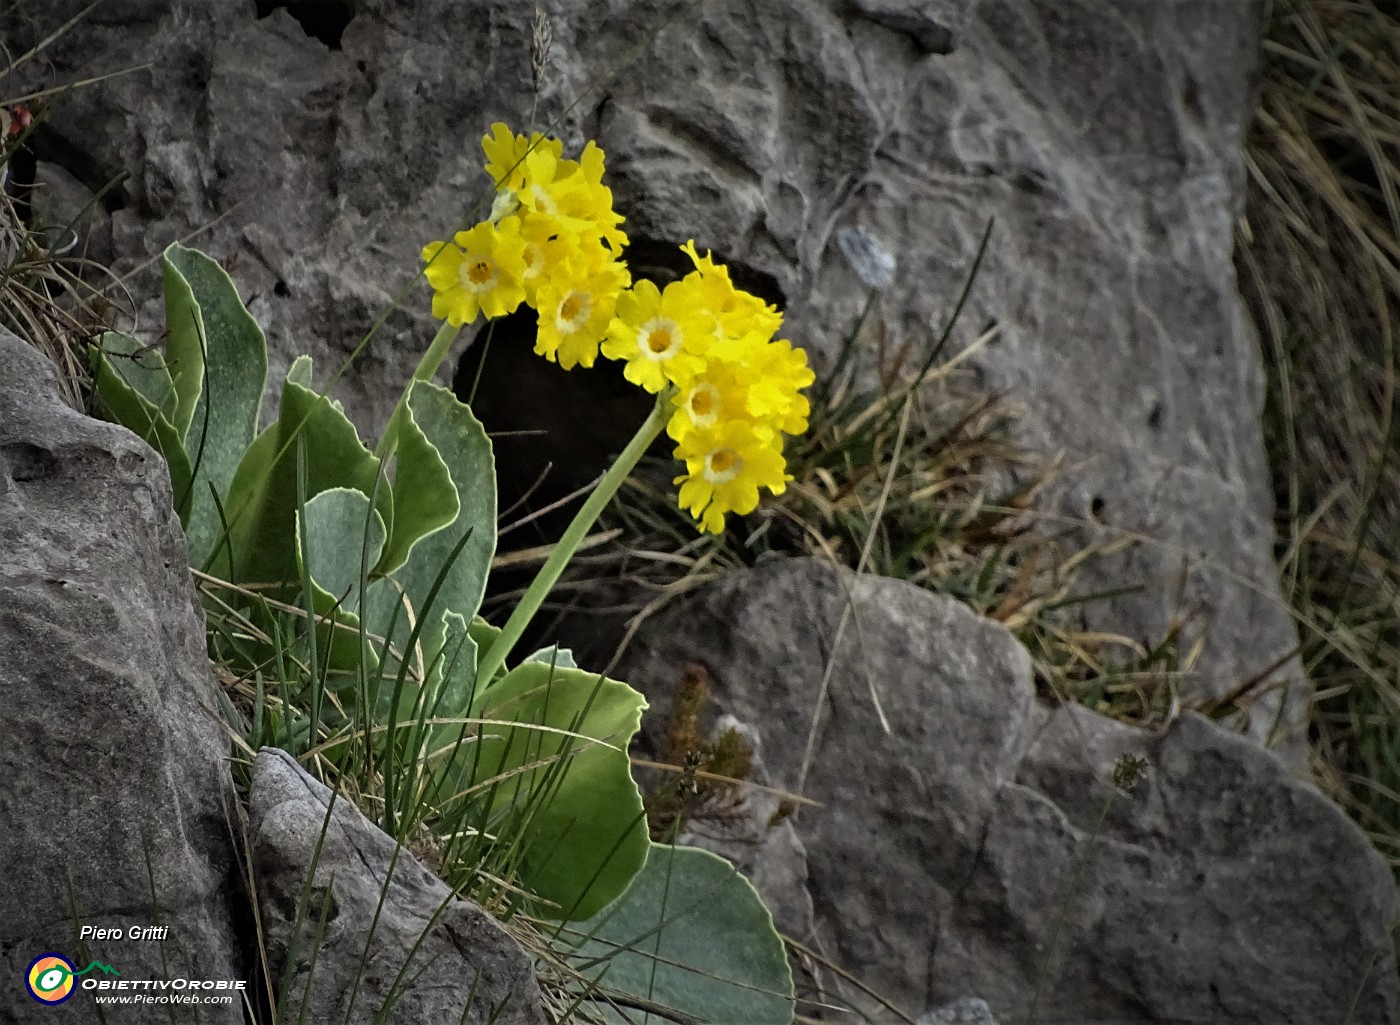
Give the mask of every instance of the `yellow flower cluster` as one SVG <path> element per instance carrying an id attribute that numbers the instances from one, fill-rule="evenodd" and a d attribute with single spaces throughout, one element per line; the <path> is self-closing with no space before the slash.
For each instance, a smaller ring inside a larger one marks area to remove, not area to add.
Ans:
<path id="1" fill-rule="evenodd" d="M 480 313 L 491 319 L 514 312 L 523 301 L 540 313 L 536 351 L 566 368 L 593 366 L 620 292 L 631 280 L 620 255 L 628 239 L 619 229 L 622 218 L 613 212 L 611 191 L 602 183 L 603 152 L 590 141 L 579 161 L 563 159 L 560 140 L 516 135 L 499 122 L 483 140 L 487 171 L 497 183 L 497 199 L 490 219 L 454 236 L 453 242 L 433 242 L 422 250 L 426 277 L 434 289 L 433 314 L 456 328 L 474 321 Z"/>
<path id="2" fill-rule="evenodd" d="M 727 269 L 689 243 L 682 247 L 696 269 L 662 289 L 646 279 L 633 283 L 621 255 L 627 242 L 609 190 L 602 182 L 604 153 L 590 140 L 578 161 L 562 159 L 562 142 L 536 134 L 527 138 L 498 123 L 483 140 L 487 171 L 498 185 L 492 217 L 447 241 L 424 247 L 425 273 L 434 290 L 433 314 L 455 326 L 511 313 L 523 302 L 538 311 L 536 352 L 567 368 L 592 366 L 599 355 L 625 362 L 625 378 L 673 405 L 667 430 L 687 471 L 678 477 L 680 503 L 708 532 L 722 533 L 726 513 L 748 514 L 757 506 L 760 487 L 778 495 L 790 480 L 782 453 L 784 437 L 806 431 L 809 403 L 801 393 L 814 379 L 803 350 L 775 337 L 783 322 L 779 311 L 733 285 Z"/>

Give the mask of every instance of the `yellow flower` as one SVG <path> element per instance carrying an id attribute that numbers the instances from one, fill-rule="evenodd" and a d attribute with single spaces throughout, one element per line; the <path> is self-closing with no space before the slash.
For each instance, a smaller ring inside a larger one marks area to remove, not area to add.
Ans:
<path id="1" fill-rule="evenodd" d="M 562 142 L 554 138 L 547 138 L 538 133 L 528 137 L 514 134 L 502 121 L 491 125 L 491 132 L 482 138 L 482 148 L 487 160 L 485 171 L 497 184 L 497 189 L 508 189 L 518 191 L 522 186 L 525 175 L 525 159 L 527 152 L 543 151 L 551 154 L 557 159 L 562 153 Z"/>
<path id="2" fill-rule="evenodd" d="M 699 521 L 702 530 L 712 533 L 722 533 L 727 513 L 747 514 L 757 507 L 760 487 L 781 495 L 789 479 L 782 453 L 774 444 L 774 436 L 743 421 L 729 421 L 685 434 L 678 445 L 675 455 L 686 463 L 687 473 L 677 477 L 674 483 L 681 484 L 678 503 Z"/>
<path id="3" fill-rule="evenodd" d="M 626 235 L 616 227 L 623 219 L 612 210 L 612 192 L 601 183 L 602 151 L 590 142 L 584 153 L 586 166 L 570 160 L 561 160 L 557 154 L 540 148 L 526 155 L 524 184 L 519 193 L 520 202 L 526 208 L 555 219 L 561 228 L 587 241 L 602 240 L 615 257 L 627 243 Z"/>
<path id="4" fill-rule="evenodd" d="M 806 430 L 811 405 L 801 391 L 814 381 L 804 351 L 776 337 L 783 320 L 779 310 L 733 284 L 729 269 L 689 241 L 683 247 L 695 270 L 662 289 L 648 280 L 632 284 L 621 256 L 627 240 L 605 179 L 605 153 L 588 141 L 577 161 L 564 159 L 561 140 L 534 134 L 526 137 L 497 122 L 482 140 L 486 169 L 498 186 L 490 219 L 446 241 L 424 247 L 425 273 L 434 290 L 433 313 L 455 326 L 512 312 L 524 301 L 539 313 L 535 351 L 566 369 L 592 366 L 600 354 L 623 361 L 625 378 L 669 403 L 671 413 L 666 428 L 687 471 L 676 478 L 680 503 L 706 532 L 721 533 L 728 513 L 752 513 L 763 489 L 780 495 L 790 480 L 782 452 L 785 436 Z"/>
<path id="5" fill-rule="evenodd" d="M 619 292 L 629 284 L 629 275 L 624 265 L 612 260 L 601 261 L 582 254 L 574 257 L 557 277 L 551 277 L 539 286 L 536 305 L 539 315 L 535 352 L 557 363 L 567 371 L 577 365 L 591 367 L 597 358 L 599 347 L 614 313 Z"/>
<path id="6" fill-rule="evenodd" d="M 628 380 L 653 393 L 658 393 L 669 383 L 683 385 L 705 366 L 696 349 L 700 340 L 707 332 L 704 322 L 686 301 L 687 296 L 673 284 L 662 293 L 652 281 L 641 280 L 618 298 L 616 315 L 608 328 L 602 351 L 609 358 L 627 361 L 624 374 Z"/>
<path id="7" fill-rule="evenodd" d="M 522 279 L 525 269 L 519 218 L 507 217 L 496 225 L 484 222 L 454 236 L 453 243 L 434 242 L 423 248 L 421 257 L 427 264 L 425 275 L 434 290 L 432 308 L 434 316 L 456 327 L 473 322 L 481 312 L 488 318 L 500 317 L 514 311 L 525 298 Z"/>
<path id="8" fill-rule="evenodd" d="M 524 244 L 523 257 L 525 268 L 522 278 L 528 305 L 534 306 L 540 286 L 554 278 L 558 278 L 579 251 L 577 237 L 562 231 L 554 218 L 524 210 L 521 233 Z"/>
<path id="9" fill-rule="evenodd" d="M 808 366 L 806 352 L 785 340 L 765 342 L 757 341 L 757 336 L 750 336 L 743 361 L 752 381 L 747 396 L 747 410 L 752 417 L 787 434 L 801 434 L 807 430 L 810 403 L 800 391 L 814 382 L 816 376 Z"/>
<path id="10" fill-rule="evenodd" d="M 806 354 L 785 341 L 766 342 L 755 335 L 733 343 L 711 344 L 702 370 L 682 386 L 673 400 L 677 410 L 668 425 L 668 434 L 678 440 L 691 429 L 708 427 L 720 420 L 745 420 L 761 430 L 791 434 L 805 433 L 811 404 L 800 391 L 812 383 L 814 376 L 807 366 Z"/>
<path id="11" fill-rule="evenodd" d="M 574 206 L 587 205 L 587 185 L 581 175 L 577 174 L 578 166 L 576 162 L 562 159 L 554 153 L 539 147 L 524 158 L 524 180 L 519 192 L 522 205 L 535 212 L 559 220 L 561 225 L 575 231 L 585 230 L 589 225 L 580 218 L 577 224 L 568 224 L 562 208 L 571 199 Z M 579 194 L 570 198 L 570 191 Z"/>
<path id="12" fill-rule="evenodd" d="M 667 432 L 673 439 L 678 440 L 695 429 L 707 429 L 722 421 L 753 419 L 749 413 L 750 376 L 743 367 L 720 360 L 711 359 L 706 361 L 704 369 L 685 386 L 677 391 L 672 400 L 676 410 L 668 423 Z"/>
<path id="13" fill-rule="evenodd" d="M 620 252 L 627 244 L 628 238 L 619 228 L 625 218 L 613 211 L 611 190 L 601 182 L 604 171 L 604 152 L 591 139 L 585 146 L 580 158 L 580 171 L 587 186 L 588 200 L 587 208 L 579 213 L 592 222 L 599 234 L 614 252 Z"/>
<path id="14" fill-rule="evenodd" d="M 714 318 L 716 339 L 721 341 L 739 339 L 755 333 L 765 339 L 771 338 L 781 327 L 782 315 L 757 297 L 734 286 L 729 276 L 728 268 L 715 262 L 708 250 L 703 257 L 698 254 L 694 240 L 680 247 L 690 258 L 697 268 L 682 281 L 693 302 L 705 307 Z"/>

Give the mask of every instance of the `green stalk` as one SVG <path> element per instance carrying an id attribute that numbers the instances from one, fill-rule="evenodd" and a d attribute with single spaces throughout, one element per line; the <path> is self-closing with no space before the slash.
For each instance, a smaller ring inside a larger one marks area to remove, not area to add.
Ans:
<path id="1" fill-rule="evenodd" d="M 665 426 L 670 414 L 670 389 L 660 394 L 651 414 L 581 507 L 518 604 L 499 635 L 481 659 L 476 679 L 478 691 L 489 683 L 525 630 L 601 513 Z"/>
<path id="2" fill-rule="evenodd" d="M 375 450 L 375 456 L 382 460 L 392 455 L 397 443 L 397 427 L 404 413 L 409 393 L 417 382 L 430 380 L 444 361 L 461 330 L 444 321 L 416 368 L 412 380 L 399 399 L 383 434 Z"/>

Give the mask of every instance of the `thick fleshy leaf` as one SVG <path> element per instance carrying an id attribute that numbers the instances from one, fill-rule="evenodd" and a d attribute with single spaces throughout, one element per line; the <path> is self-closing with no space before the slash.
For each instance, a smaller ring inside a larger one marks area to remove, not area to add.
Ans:
<path id="1" fill-rule="evenodd" d="M 472 637 L 476 644 L 479 658 L 489 651 L 502 632 L 501 628 L 495 626 L 479 615 L 473 617 L 469 629 Z M 506 665 L 502 664 L 495 672 L 491 681 L 485 681 L 482 685 L 488 687 L 497 682 L 505 676 L 508 670 Z"/>
<path id="2" fill-rule="evenodd" d="M 159 349 L 147 345 L 136 338 L 120 332 L 105 332 L 96 344 L 113 372 L 145 398 L 172 423 L 177 402 L 172 377 L 163 352 Z"/>
<path id="3" fill-rule="evenodd" d="M 305 505 L 305 530 L 299 523 L 295 538 L 299 568 L 308 568 L 312 581 L 327 599 L 349 612 L 358 612 L 360 605 L 359 588 L 363 561 L 366 571 L 374 566 L 381 554 L 385 540 L 385 528 L 379 513 L 371 508 L 369 498 L 360 491 L 347 488 L 331 488 L 311 498 Z"/>
<path id="4" fill-rule="evenodd" d="M 732 1025 L 789 1025 L 795 1012 L 793 982 L 783 942 L 774 927 L 772 917 L 752 885 L 724 859 L 701 849 L 652 844 L 646 863 L 621 899 L 595 918 L 568 932 L 589 937 L 577 943 L 581 958 L 603 960 L 586 974 L 599 979 L 602 991 L 632 995 L 702 1021 Z M 661 1025 L 671 1019 L 630 1012 L 628 1021 Z M 615 1010 L 600 1002 L 595 1007 L 613 1020 L 622 1020 Z"/>
<path id="5" fill-rule="evenodd" d="M 175 427 L 147 396 L 133 387 L 123 375 L 122 368 L 130 374 L 130 367 L 118 368 L 128 361 L 119 355 L 110 358 L 96 345 L 90 348 L 96 394 L 113 421 L 132 431 L 163 456 L 167 464 L 176 512 L 185 523 L 190 505 L 191 481 L 190 464 Z"/>
<path id="6" fill-rule="evenodd" d="M 545 917 L 588 918 L 622 893 L 645 859 L 649 841 L 641 796 L 633 779 L 627 750 L 647 703 L 641 694 L 625 684 L 578 670 L 527 661 L 478 696 L 474 716 L 521 724 L 515 727 L 487 726 L 475 750 L 459 755 L 460 783 L 479 785 L 493 779 L 501 780 L 493 795 L 493 830 L 506 836 L 523 829 L 519 883 L 550 904 L 535 909 Z M 538 767 L 511 774 L 530 764 Z"/>
<path id="7" fill-rule="evenodd" d="M 408 722 L 467 717 L 471 709 L 478 651 L 465 618 L 454 612 L 444 611 L 438 618 L 435 628 L 425 633 L 423 648 L 428 669 L 428 683 L 421 695 L 403 696 L 400 703 L 399 722 Z M 429 752 L 449 752 L 459 738 L 474 736 L 475 728 L 459 724 L 443 723 L 433 726 L 428 732 L 430 737 Z"/>
<path id="8" fill-rule="evenodd" d="M 490 442 L 482 425 L 451 392 L 426 381 L 415 384 L 408 403 L 414 421 L 450 472 L 460 509 L 455 522 L 420 539 L 411 549 L 406 563 L 394 573 L 394 582 L 384 580 L 372 587 L 368 607 L 373 627 L 386 631 L 394 605 L 407 598 L 415 619 L 449 609 L 467 618 L 474 616 L 480 605 L 495 548 L 496 532 L 496 503 L 494 462 Z M 466 541 L 445 575 L 431 610 L 426 603 L 438 577 L 465 535 Z M 409 632 L 409 617 L 399 614 L 393 642 L 401 647 Z"/>
<path id="9" fill-rule="evenodd" d="M 578 668 L 571 649 L 551 645 L 551 646 L 535 651 L 524 660 L 564 668 Z"/>
<path id="10" fill-rule="evenodd" d="M 173 375 L 176 406 L 172 421 L 184 440 L 194 475 L 191 511 L 187 527 L 192 563 L 200 566 L 206 561 L 222 530 L 211 486 L 225 505 L 236 469 L 256 435 L 267 376 L 267 358 L 264 334 L 245 308 L 228 274 L 209 256 L 174 243 L 163 254 L 168 337 L 167 356 Z"/>
<path id="11" fill-rule="evenodd" d="M 419 426 L 409 401 L 398 423 L 393 488 L 395 517 L 393 531 L 376 572 L 390 574 L 406 564 L 411 548 L 423 537 L 451 524 L 457 519 L 460 506 L 452 475 L 442 455 Z"/>
<path id="12" fill-rule="evenodd" d="M 359 622 L 361 565 L 372 567 L 382 551 L 386 533 L 380 514 L 371 508 L 369 498 L 355 489 L 333 488 L 316 495 L 305 504 L 305 524 L 298 518 L 295 542 L 299 570 L 308 568 L 313 590 L 313 608 L 328 620 L 318 625 L 317 634 L 322 660 L 338 677 L 327 676 L 327 684 L 337 689 L 356 681 L 355 671 L 362 658 L 371 663 L 370 678 L 375 676 L 372 666 L 378 662 L 372 650 L 360 651 Z"/>
<path id="13" fill-rule="evenodd" d="M 283 388 L 279 419 L 253 441 L 235 474 L 224 509 L 230 524 L 230 544 L 233 554 L 233 578 L 238 582 L 294 582 L 297 576 L 294 537 L 297 494 L 297 436 L 304 440 L 306 452 L 306 500 L 332 488 L 351 488 L 373 496 L 381 462 L 363 444 L 339 404 L 317 394 L 310 386 L 311 360 L 303 355 L 293 363 Z M 380 483 L 375 507 L 383 521 L 392 523 L 392 497 L 387 483 Z"/>

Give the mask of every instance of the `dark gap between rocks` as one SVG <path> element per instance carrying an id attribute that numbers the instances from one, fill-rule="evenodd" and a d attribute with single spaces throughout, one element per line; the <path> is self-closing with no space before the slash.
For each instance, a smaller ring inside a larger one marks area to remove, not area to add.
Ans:
<path id="1" fill-rule="evenodd" d="M 468 403 L 491 437 L 495 455 L 500 511 L 517 507 L 501 520 L 503 527 L 585 488 L 601 475 L 633 436 L 652 408 L 653 397 L 624 379 L 621 364 L 600 358 L 592 368 L 566 371 L 533 352 L 537 318 L 534 311 L 522 306 L 517 312 L 490 323 L 481 323 L 457 366 L 452 387 L 459 398 Z M 663 288 L 694 268 L 677 244 L 634 236 L 624 255 L 635 280 L 650 279 Z M 581 497 L 501 537 L 499 552 L 505 554 L 557 541 L 581 503 Z M 735 285 L 783 308 L 785 299 L 775 277 L 729 261 L 724 253 L 713 252 L 714 259 L 727 265 Z M 493 572 L 486 602 L 490 612 L 491 598 L 527 585 L 537 566 Z M 670 451 L 670 439 L 662 435 L 651 454 L 662 457 Z"/>
<path id="2" fill-rule="evenodd" d="M 317 39 L 332 50 L 341 50 L 344 31 L 353 19 L 354 12 L 351 0 L 256 0 L 257 19 L 269 17 L 278 8 L 286 9 L 299 23 L 308 36 Z"/>

